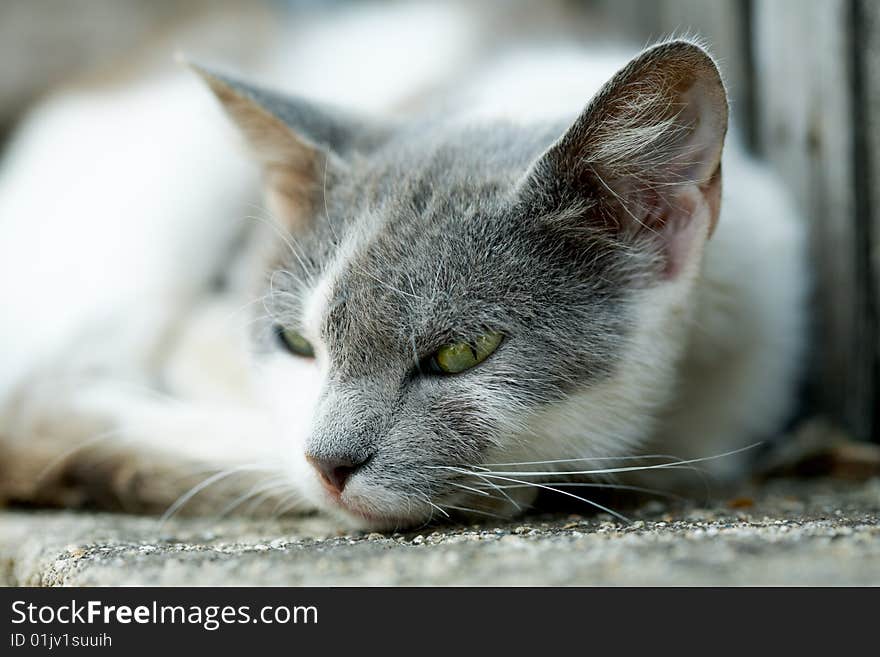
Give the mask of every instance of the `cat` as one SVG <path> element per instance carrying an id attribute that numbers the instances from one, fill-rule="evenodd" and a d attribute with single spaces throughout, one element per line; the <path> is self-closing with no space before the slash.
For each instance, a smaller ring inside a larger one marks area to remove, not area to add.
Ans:
<path id="1" fill-rule="evenodd" d="M 636 53 L 564 46 L 506 53 L 449 81 L 451 70 L 432 73 L 427 83 L 343 105 L 332 93 L 316 100 L 281 92 L 199 64 L 191 64 L 237 129 L 261 172 L 267 210 L 258 210 L 258 168 L 235 156 L 231 136 L 186 75 L 158 76 L 103 94 L 69 95 L 33 111 L 10 146 L 0 184 L 0 261 L 4 261 L 0 438 L 0 498 L 8 502 L 114 508 L 155 513 L 213 512 L 267 499 L 273 512 L 319 509 L 364 528 L 402 527 L 462 515 L 509 517 L 530 506 L 541 489 L 552 488 L 615 514 L 583 492 L 591 486 L 682 487 L 699 480 L 687 467 L 692 461 L 724 481 L 746 473 L 750 445 L 773 437 L 793 413 L 807 343 L 805 229 L 779 182 L 728 138 L 728 102 L 719 67 L 699 40 L 668 39 Z"/>

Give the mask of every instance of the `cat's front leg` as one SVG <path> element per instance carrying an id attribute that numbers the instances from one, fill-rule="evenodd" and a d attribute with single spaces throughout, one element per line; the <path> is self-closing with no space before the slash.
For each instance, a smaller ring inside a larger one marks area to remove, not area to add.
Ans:
<path id="1" fill-rule="evenodd" d="M 70 382 L 29 386 L 5 412 L 0 425 L 0 503 L 109 509 L 140 513 L 169 512 L 218 514 L 238 511 L 266 515 L 303 509 L 294 483 L 280 466 L 270 423 L 258 410 L 226 404 L 183 403 L 125 382 L 97 379 L 74 385 Z"/>

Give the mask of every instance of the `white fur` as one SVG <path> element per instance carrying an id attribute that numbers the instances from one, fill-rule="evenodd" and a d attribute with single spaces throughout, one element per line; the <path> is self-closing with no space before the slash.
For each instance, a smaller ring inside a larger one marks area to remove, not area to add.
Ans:
<path id="1" fill-rule="evenodd" d="M 260 384 L 267 407 L 277 419 L 275 433 L 281 456 L 304 495 L 315 504 L 320 504 L 325 495 L 316 473 L 305 458 L 307 445 L 318 401 L 326 383 L 328 372 L 328 358 L 326 345 L 321 338 L 320 324 L 326 312 L 329 291 L 333 282 L 332 269 L 320 277 L 310 292 L 305 304 L 303 319 L 303 335 L 312 345 L 315 351 L 315 359 L 291 358 L 289 354 L 280 351 L 266 359 L 258 365 L 261 376 Z"/>
<path id="2" fill-rule="evenodd" d="M 236 207 L 243 213 L 257 174 L 246 161 L 229 156 L 230 131 L 215 115 L 211 101 L 184 79 L 155 78 L 122 88 L 90 93 L 68 92 L 51 99 L 30 116 L 10 148 L 0 186 L 0 306 L 11 310 L 0 327 L 0 359 L 3 363 L 0 398 L 38 361 L 101 347 L 101 351 L 147 345 L 169 312 L 188 302 L 212 270 L 235 225 L 215 218 L 217 207 Z M 88 346 L 75 344 L 101 324 L 114 327 Z M 221 183 L 216 187 L 200 183 L 206 176 Z M 192 126 L 181 120 L 183 116 L 193 116 Z"/>
<path id="3" fill-rule="evenodd" d="M 718 227 L 707 245 L 704 268 L 693 303 L 693 319 L 679 378 L 677 399 L 663 415 L 663 422 L 653 442 L 679 457 L 707 456 L 741 447 L 756 440 L 770 439 L 793 411 L 805 355 L 807 328 L 805 301 L 809 279 L 806 264 L 806 224 L 796 212 L 777 177 L 768 168 L 746 158 L 731 141 L 725 155 L 722 209 Z M 747 454 L 737 458 L 717 459 L 706 466 L 723 477 L 737 475 Z"/>

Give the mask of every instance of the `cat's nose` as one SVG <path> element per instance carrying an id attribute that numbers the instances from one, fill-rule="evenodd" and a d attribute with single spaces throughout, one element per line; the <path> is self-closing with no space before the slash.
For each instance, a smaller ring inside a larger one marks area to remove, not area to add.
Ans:
<path id="1" fill-rule="evenodd" d="M 306 458 L 317 471 L 323 483 L 331 493 L 338 495 L 342 493 L 350 477 L 368 461 L 370 457 L 361 459 L 349 457 L 320 457 L 307 454 Z"/>

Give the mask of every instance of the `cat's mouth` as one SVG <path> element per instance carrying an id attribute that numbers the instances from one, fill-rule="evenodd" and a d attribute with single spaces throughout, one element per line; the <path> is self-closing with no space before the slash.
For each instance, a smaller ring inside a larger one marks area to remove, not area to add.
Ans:
<path id="1" fill-rule="evenodd" d="M 333 500 L 332 505 L 336 511 L 341 511 L 345 516 L 354 521 L 357 525 L 367 528 L 379 530 L 390 529 L 404 529 L 429 520 L 429 513 L 403 513 L 391 511 L 379 511 L 373 506 L 367 506 L 361 503 L 350 501 L 346 501 L 338 498 Z"/>
<path id="2" fill-rule="evenodd" d="M 403 528 L 428 520 L 430 507 L 426 509 L 422 505 L 400 504 L 389 491 L 377 490 L 354 490 L 350 487 L 343 491 L 339 491 L 323 485 L 320 506 L 353 522 L 358 526 L 376 529 Z"/>
<path id="3" fill-rule="evenodd" d="M 379 513 L 354 506 L 339 503 L 341 507 L 350 514 L 373 525 L 406 525 L 415 521 L 411 518 L 405 518 L 393 515 Z"/>
<path id="4" fill-rule="evenodd" d="M 453 491 L 437 497 L 417 501 L 407 497 L 391 500 L 390 491 L 373 491 L 373 494 L 366 493 L 334 495 L 325 491 L 324 504 L 334 512 L 352 521 L 359 527 L 377 530 L 401 530 L 420 525 L 460 521 L 469 514 L 461 512 L 474 510 L 471 506 L 481 503 L 481 498 L 474 502 L 466 495 Z M 499 515 L 489 514 L 500 518 L 502 513 L 499 509 Z M 483 515 L 484 512 L 477 510 L 477 514 Z"/>
<path id="5" fill-rule="evenodd" d="M 452 522 L 460 522 L 465 519 L 506 518 L 514 514 L 518 508 L 513 501 L 509 506 L 505 500 L 491 500 L 492 504 L 482 497 L 463 494 L 459 491 L 450 491 L 446 494 L 435 497 L 430 501 L 416 502 L 410 499 L 384 508 L 379 507 L 379 500 L 384 497 L 387 505 L 388 499 L 386 495 L 369 496 L 365 494 L 354 496 L 325 494 L 325 505 L 362 527 L 379 530 L 390 529 L 400 530 L 422 524 Z"/>
<path id="6" fill-rule="evenodd" d="M 483 491 L 475 485 L 464 485 L 459 482 L 463 475 L 437 476 L 431 493 L 423 488 L 418 490 L 413 487 L 386 487 L 371 479 L 368 472 L 358 471 L 341 485 L 333 482 L 330 476 L 316 468 L 316 479 L 319 484 L 316 501 L 320 507 L 353 523 L 360 528 L 381 529 L 402 529 L 416 525 L 437 522 L 459 522 L 463 520 L 510 517 L 522 509 L 516 498 L 523 497 L 513 491 L 497 494 L 493 491 Z"/>

